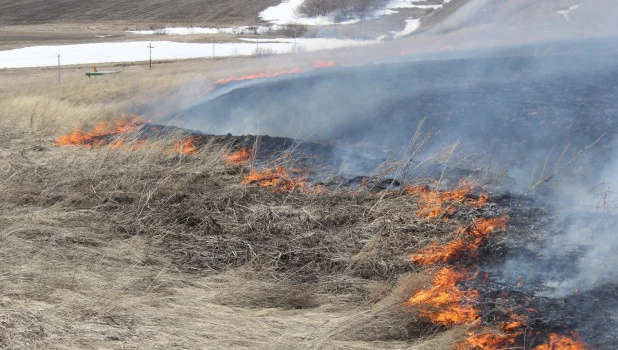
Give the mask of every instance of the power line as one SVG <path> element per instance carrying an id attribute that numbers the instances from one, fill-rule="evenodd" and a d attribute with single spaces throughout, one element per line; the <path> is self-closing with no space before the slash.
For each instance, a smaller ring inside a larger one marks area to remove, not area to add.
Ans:
<path id="1" fill-rule="evenodd" d="M 152 48 L 155 48 L 152 45 L 152 43 L 148 43 L 150 44 L 147 46 L 149 49 L 149 69 L 152 69 Z"/>
<path id="2" fill-rule="evenodd" d="M 58 83 L 59 85 L 61 84 L 61 80 L 60 63 L 60 55 L 59 52 L 57 56 L 58 58 Z"/>

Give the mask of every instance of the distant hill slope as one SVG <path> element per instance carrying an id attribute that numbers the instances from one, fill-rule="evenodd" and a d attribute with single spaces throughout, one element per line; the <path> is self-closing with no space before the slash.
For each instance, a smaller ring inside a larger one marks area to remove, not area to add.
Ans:
<path id="1" fill-rule="evenodd" d="M 258 21 L 257 13 L 270 6 L 278 4 L 281 0 L 179 0 L 175 1 L 159 0 L 139 0 L 127 1 L 105 0 L 92 1 L 74 0 L 0 0 L 0 24 L 8 25 L 95 21 L 120 21 L 135 22 L 199 24 L 203 23 L 214 24 L 250 24 Z"/>

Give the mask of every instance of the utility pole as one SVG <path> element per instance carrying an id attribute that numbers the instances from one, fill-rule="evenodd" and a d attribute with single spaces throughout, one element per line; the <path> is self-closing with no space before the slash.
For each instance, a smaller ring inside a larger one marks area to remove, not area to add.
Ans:
<path id="1" fill-rule="evenodd" d="M 215 56 L 215 43 L 213 40 L 212 45 L 212 57 L 214 60 Z"/>
<path id="2" fill-rule="evenodd" d="M 58 80 L 58 84 L 61 85 L 61 80 L 60 63 L 60 54 L 58 54 Z"/>
<path id="3" fill-rule="evenodd" d="M 152 48 L 154 48 L 150 42 L 148 46 L 147 46 L 149 49 L 149 69 L 152 69 Z"/>

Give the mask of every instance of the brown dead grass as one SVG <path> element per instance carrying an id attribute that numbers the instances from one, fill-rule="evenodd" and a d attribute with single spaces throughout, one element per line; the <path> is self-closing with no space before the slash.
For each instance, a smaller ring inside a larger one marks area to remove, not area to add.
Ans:
<path id="1" fill-rule="evenodd" d="M 205 68 L 197 77 L 190 64 L 182 69 L 178 64 L 143 76 L 141 71 L 101 80 L 68 80 L 64 86 L 18 86 L 0 99 L 0 207 L 0 342 L 4 348 L 72 349 L 77 348 L 285 348 L 318 349 L 433 348 L 459 340 L 457 331 L 438 332 L 400 305 L 411 291 L 422 287 L 426 277 L 414 273 L 407 255 L 430 240 L 451 232 L 450 227 L 416 218 L 416 202 L 400 197 L 370 197 L 346 191 L 332 191 L 322 196 L 281 193 L 240 185 L 244 168 L 224 164 L 220 155 L 229 149 L 225 144 L 211 143 L 194 156 L 169 155 L 166 151 L 178 135 L 151 141 L 153 146 L 135 150 L 52 146 L 54 139 L 77 125 L 87 127 L 161 95 L 179 91 L 184 84 L 226 74 L 230 68 L 219 62 Z"/>

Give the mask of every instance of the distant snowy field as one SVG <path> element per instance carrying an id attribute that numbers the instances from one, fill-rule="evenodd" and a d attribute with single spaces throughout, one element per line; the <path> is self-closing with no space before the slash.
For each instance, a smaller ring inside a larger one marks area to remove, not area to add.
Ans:
<path id="1" fill-rule="evenodd" d="M 280 4 L 269 8 L 261 12 L 258 16 L 264 21 L 279 25 L 299 24 L 302 25 L 328 25 L 336 23 L 333 17 L 326 16 L 311 18 L 302 17 L 297 14 L 297 8 L 303 4 L 304 0 L 289 0 L 284 1 Z M 391 0 L 386 5 L 384 9 L 368 15 L 368 17 L 376 17 L 397 13 L 397 9 L 408 8 L 437 9 L 444 7 L 441 4 L 431 5 L 418 4 L 428 0 Z M 358 21 L 352 20 L 353 21 L 343 22 L 338 24 L 356 23 Z M 450 3 L 453 0 L 444 0 L 444 4 Z"/>
<path id="2" fill-rule="evenodd" d="M 0 51 L 0 69 L 51 66 L 57 65 L 59 54 L 61 65 L 88 64 L 111 62 L 132 62 L 149 60 L 148 41 L 136 41 L 134 42 L 98 43 L 63 45 L 35 46 L 17 49 Z M 266 40 L 246 39 L 244 43 L 218 43 L 214 44 L 208 43 L 183 43 L 167 41 L 153 41 L 152 59 L 157 60 L 166 60 L 215 57 L 215 58 L 269 54 L 281 54 L 332 49 L 376 43 L 378 39 L 369 41 L 317 38 L 306 39 L 300 38 L 295 40 L 287 38 Z M 207 34 L 228 34 L 241 35 L 270 33 L 290 24 L 300 24 L 318 26 L 335 24 L 334 18 L 328 17 L 307 18 L 298 16 L 296 10 L 305 0 L 286 0 L 259 13 L 260 18 L 270 24 L 259 26 L 246 26 L 225 28 L 175 27 L 152 30 L 129 31 L 137 35 L 184 35 Z M 369 15 L 376 17 L 395 13 L 402 8 L 440 8 L 444 5 L 422 5 L 427 0 L 390 0 L 384 9 Z M 380 39 L 397 38 L 413 34 L 420 26 L 420 19 L 409 18 L 403 31 L 386 33 Z M 355 20 L 337 24 L 355 23 Z M 445 5 L 453 0 L 444 0 Z M 564 16 L 568 18 L 568 12 Z"/>
<path id="3" fill-rule="evenodd" d="M 110 62 L 124 62 L 147 61 L 149 57 L 149 41 L 138 41 L 136 42 L 101 43 L 63 45 L 35 46 L 17 49 L 0 51 L 0 69 L 52 66 L 58 65 L 58 54 L 62 65 L 87 64 Z M 263 40 L 247 39 L 242 43 L 218 43 L 214 45 L 207 43 L 184 43 L 165 41 L 152 41 L 152 60 L 169 60 L 180 59 L 243 56 L 250 56 L 258 54 L 283 54 L 297 52 L 306 52 L 372 44 L 377 41 L 342 40 L 321 38 L 315 39 L 285 39 Z"/>

